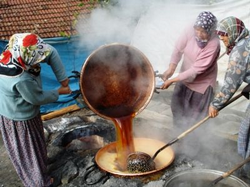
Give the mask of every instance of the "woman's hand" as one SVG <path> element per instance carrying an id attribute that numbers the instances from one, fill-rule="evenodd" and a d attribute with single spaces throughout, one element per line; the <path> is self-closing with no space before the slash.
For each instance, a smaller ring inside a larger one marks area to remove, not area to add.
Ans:
<path id="1" fill-rule="evenodd" d="M 165 81 L 169 79 L 172 75 L 173 74 L 169 68 L 168 70 L 167 70 L 162 74 L 161 78 Z"/>
<path id="2" fill-rule="evenodd" d="M 172 80 L 166 80 L 162 86 L 159 88 L 163 89 L 167 89 L 173 82 Z"/>
<path id="3" fill-rule="evenodd" d="M 66 87 L 68 87 L 69 82 L 69 78 L 66 79 L 59 83 L 61 83 L 61 86 Z"/>
<path id="4" fill-rule="evenodd" d="M 163 85 L 162 84 L 161 89 L 166 89 L 171 85 L 174 83 L 179 81 L 179 79 L 180 78 L 176 77 L 172 79 L 170 79 L 165 81 Z"/>
<path id="5" fill-rule="evenodd" d="M 164 81 L 165 81 L 171 77 L 175 71 L 176 67 L 176 64 L 170 63 L 169 68 L 165 71 L 161 77 Z"/>
<path id="6" fill-rule="evenodd" d="M 210 106 L 209 109 L 209 117 L 213 118 L 217 116 L 219 113 L 219 111 L 212 106 Z"/>
<path id="7" fill-rule="evenodd" d="M 66 86 L 61 86 L 58 90 L 59 95 L 66 94 L 71 94 L 72 92 L 69 86 L 64 87 Z"/>

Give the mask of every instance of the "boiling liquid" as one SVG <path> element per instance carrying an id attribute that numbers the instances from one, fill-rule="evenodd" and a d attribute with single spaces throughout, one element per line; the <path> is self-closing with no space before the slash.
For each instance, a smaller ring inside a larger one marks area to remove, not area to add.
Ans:
<path id="1" fill-rule="evenodd" d="M 116 160 L 117 166 L 119 169 L 119 170 L 124 171 L 126 170 L 127 162 L 127 158 L 129 154 L 135 152 L 135 148 L 134 144 L 133 135 L 132 124 L 133 116 L 125 116 L 127 117 L 118 118 L 114 118 L 112 119 L 114 122 L 116 129 L 116 148 L 117 156 Z"/>

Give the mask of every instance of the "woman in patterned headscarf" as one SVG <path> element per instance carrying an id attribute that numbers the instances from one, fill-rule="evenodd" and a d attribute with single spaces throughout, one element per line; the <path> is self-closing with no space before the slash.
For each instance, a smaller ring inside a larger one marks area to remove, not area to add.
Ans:
<path id="1" fill-rule="evenodd" d="M 40 105 L 46 104 L 57 100 L 60 94 L 68 94 L 72 92 L 68 86 L 69 80 L 65 73 L 64 68 L 57 52 L 53 47 L 43 42 L 43 40 L 34 34 L 26 33 L 28 34 L 15 34 L 10 39 L 6 49 L 0 56 L 0 114 L 0 127 L 5 147 L 17 173 L 25 187 L 48 187 L 52 184 L 50 177 L 46 174 L 47 166 L 47 156 L 46 145 L 43 128 L 43 124 L 40 117 Z M 58 80 L 62 86 L 58 89 L 47 91 L 42 90 L 42 87 L 40 73 L 40 62 L 47 62 L 52 68 Z"/>
<path id="2" fill-rule="evenodd" d="M 164 84 L 162 85 L 162 89 L 167 89 L 171 84 L 176 83 L 171 102 L 171 107 L 173 115 L 173 121 L 175 125 L 186 128 L 207 115 L 209 105 L 213 97 L 213 91 L 216 83 L 217 73 L 217 61 L 220 51 L 220 43 L 218 38 L 214 32 L 217 23 L 217 19 L 211 12 L 203 11 L 198 16 L 194 24 L 191 28 L 188 28 L 179 39 L 176 44 L 171 57 L 171 62 L 168 69 L 163 73 Z M 183 56 L 183 60 L 180 72 L 175 78 L 170 78 L 174 73 L 179 62 L 181 61 Z"/>
<path id="3" fill-rule="evenodd" d="M 229 61 L 224 80 L 224 83 L 219 92 L 213 100 L 209 109 L 209 113 L 210 117 L 217 117 L 219 109 L 221 109 L 225 104 L 235 93 L 239 88 L 243 82 L 250 84 L 250 43 L 249 32 L 242 21 L 235 17 L 231 16 L 224 19 L 218 24 L 216 31 L 220 38 L 223 42 L 227 49 L 227 54 L 229 54 Z M 250 157 L 250 104 L 246 111 L 245 117 L 241 124 L 238 139 L 238 151 L 240 155 L 244 158 Z M 250 179 L 250 164 L 248 164 L 244 166 L 245 168 L 246 174 Z"/>

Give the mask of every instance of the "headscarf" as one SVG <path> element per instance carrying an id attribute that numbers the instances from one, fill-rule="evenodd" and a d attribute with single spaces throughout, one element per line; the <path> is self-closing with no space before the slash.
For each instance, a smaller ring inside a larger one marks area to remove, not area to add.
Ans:
<path id="1" fill-rule="evenodd" d="M 217 21 L 217 19 L 211 12 L 207 11 L 202 11 L 198 16 L 194 25 L 194 28 L 198 27 L 202 28 L 211 36 L 216 27 Z M 208 42 L 208 40 L 201 40 L 200 38 L 196 37 L 196 39 L 197 43 L 200 48 L 204 48 L 207 44 Z"/>
<path id="2" fill-rule="evenodd" d="M 246 28 L 243 22 L 239 19 L 235 17 L 231 16 L 220 21 L 217 28 L 216 29 L 216 33 L 219 35 L 224 36 L 228 36 L 229 42 L 229 46 L 227 46 L 227 54 L 230 54 L 231 50 L 233 49 L 237 42 L 246 37 L 249 35 L 249 31 Z"/>
<path id="3" fill-rule="evenodd" d="M 22 70 L 31 71 L 31 73 L 34 69 L 32 66 L 39 63 L 43 60 L 49 55 L 51 51 L 49 46 L 45 43 L 43 41 L 40 37 L 35 34 L 27 33 L 23 33 L 25 34 L 16 34 L 12 35 L 7 46 L 5 51 L 1 54 L 0 59 L 0 74 L 3 74 L 9 76 L 16 76 L 22 73 L 24 71 Z"/>

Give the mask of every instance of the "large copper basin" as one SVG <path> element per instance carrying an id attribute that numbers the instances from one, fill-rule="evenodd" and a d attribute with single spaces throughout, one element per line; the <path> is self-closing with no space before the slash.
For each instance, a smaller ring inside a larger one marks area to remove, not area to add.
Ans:
<path id="1" fill-rule="evenodd" d="M 93 111 L 104 118 L 119 118 L 125 116 L 129 116 L 132 114 L 136 115 L 144 109 L 152 97 L 155 85 L 154 71 L 146 56 L 137 49 L 131 46 L 120 44 L 111 44 L 102 46 L 93 52 L 86 60 L 81 71 L 80 86 L 82 95 L 84 100 Z"/>
<path id="2" fill-rule="evenodd" d="M 156 157 L 155 162 L 156 169 L 151 171 L 140 173 L 132 173 L 125 171 L 120 171 L 116 166 L 116 151 L 115 146 L 116 148 L 115 142 L 104 147 L 98 151 L 95 157 L 96 162 L 101 169 L 115 175 L 128 176 L 130 177 L 135 176 L 140 176 L 155 173 L 164 169 L 168 167 L 173 161 L 175 156 L 174 153 L 173 148 L 169 147 L 160 152 L 158 156 Z M 160 148 L 165 145 L 165 143 L 158 140 L 146 138 L 135 138 L 134 140 L 135 146 L 135 150 L 149 154 L 152 157 L 156 151 Z"/>

